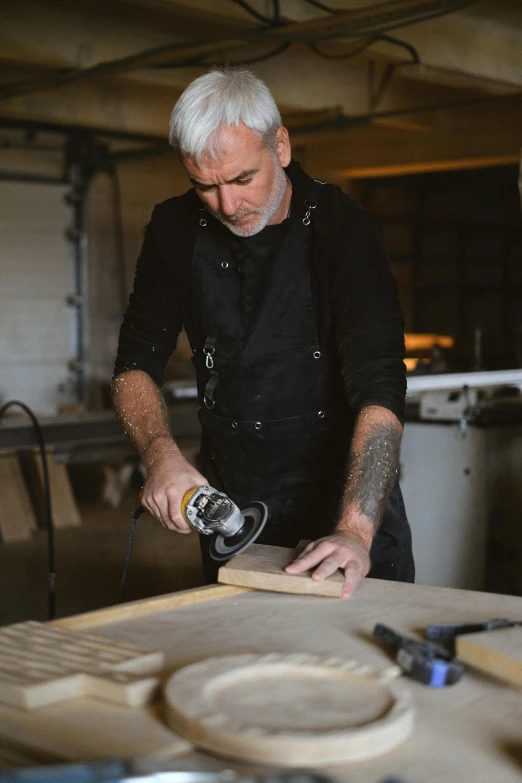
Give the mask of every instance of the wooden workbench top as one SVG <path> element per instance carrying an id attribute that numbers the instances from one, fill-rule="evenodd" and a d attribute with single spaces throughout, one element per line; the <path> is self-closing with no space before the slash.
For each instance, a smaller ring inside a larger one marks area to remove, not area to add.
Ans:
<path id="1" fill-rule="evenodd" d="M 430 623 L 482 621 L 496 616 L 522 620 L 522 598 L 366 579 L 352 600 L 295 596 L 222 587 L 207 588 L 127 605 L 60 621 L 63 626 L 89 628 L 91 633 L 163 651 L 166 657 L 166 672 L 211 656 L 241 653 L 306 652 L 354 658 L 383 668 L 391 662 L 386 652 L 370 638 L 375 622 L 383 622 L 408 634 L 419 632 Z M 409 783 L 509 783 L 522 780 L 522 693 L 492 679 L 468 672 L 460 683 L 452 687 L 432 689 L 407 679 L 418 709 L 416 727 L 410 740 L 396 750 L 373 760 L 330 770 L 335 778 L 353 783 L 375 783 L 385 776 L 399 776 Z M 193 753 L 190 759 L 203 758 L 208 769 L 209 757 Z M 215 759 L 216 768 L 222 768 L 225 762 Z"/>

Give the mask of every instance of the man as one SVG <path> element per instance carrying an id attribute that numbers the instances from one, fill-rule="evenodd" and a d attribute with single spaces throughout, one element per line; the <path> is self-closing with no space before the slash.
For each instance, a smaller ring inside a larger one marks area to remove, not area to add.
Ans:
<path id="1" fill-rule="evenodd" d="M 403 322 L 382 236 L 374 219 L 338 188 L 310 178 L 291 157 L 290 140 L 268 88 L 249 71 L 217 69 L 193 81 L 178 101 L 171 116 L 170 137 L 193 186 L 187 193 L 156 206 L 146 233 L 129 305 L 122 327 L 113 387 L 116 411 L 140 454 L 147 472 L 142 503 L 164 526 L 179 533 L 190 533 L 179 508 L 186 489 L 209 484 L 227 493 L 239 506 L 256 499 L 266 502 L 270 516 L 259 542 L 293 547 L 303 537 L 313 541 L 287 571 L 293 575 L 314 567 L 312 579 L 324 579 L 340 568 L 345 572 L 343 597 L 351 596 L 364 575 L 413 582 L 414 572 L 410 533 L 397 480 L 404 411 L 405 380 Z M 183 326 L 188 334 L 196 370 L 202 438 L 199 473 L 184 460 L 171 434 L 160 390 L 164 368 Z M 216 578 L 205 537 L 200 538 L 207 579 Z"/>

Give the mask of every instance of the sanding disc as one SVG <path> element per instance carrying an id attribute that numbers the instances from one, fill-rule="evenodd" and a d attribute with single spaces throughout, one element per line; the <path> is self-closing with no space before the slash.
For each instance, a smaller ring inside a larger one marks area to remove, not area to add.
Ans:
<path id="1" fill-rule="evenodd" d="M 258 501 L 254 501 L 240 509 L 245 521 L 241 530 L 234 536 L 225 537 L 221 534 L 215 534 L 212 538 L 209 551 L 210 556 L 217 561 L 225 561 L 237 554 L 243 551 L 256 540 L 262 531 L 267 521 L 268 511 L 266 504 Z"/>

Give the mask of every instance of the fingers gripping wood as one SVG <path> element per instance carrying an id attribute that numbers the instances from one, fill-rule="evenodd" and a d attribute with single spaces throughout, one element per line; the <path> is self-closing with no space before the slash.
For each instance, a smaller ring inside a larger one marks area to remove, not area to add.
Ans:
<path id="1" fill-rule="evenodd" d="M 340 597 L 343 589 L 344 577 L 340 570 L 332 574 L 328 579 L 317 581 L 310 578 L 312 572 L 308 571 L 298 574 L 287 574 L 284 570 L 294 559 L 296 553 L 293 549 L 268 545 L 252 544 L 246 551 L 237 555 L 219 569 L 218 579 L 220 583 L 271 591 L 310 595 L 320 595 L 332 597 Z"/>

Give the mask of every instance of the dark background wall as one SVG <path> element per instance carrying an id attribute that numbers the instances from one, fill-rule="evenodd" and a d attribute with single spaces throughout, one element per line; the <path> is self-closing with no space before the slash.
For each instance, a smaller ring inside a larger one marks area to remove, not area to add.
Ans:
<path id="1" fill-rule="evenodd" d="M 477 328 L 482 332 L 482 369 L 501 369 L 522 366 L 522 240 L 519 193 L 517 185 L 518 169 L 514 166 L 484 169 L 429 173 L 393 178 L 367 179 L 352 183 L 351 190 L 358 200 L 379 218 L 385 234 L 394 272 L 397 278 L 408 332 L 430 332 L 453 335 L 456 341 L 451 357 L 452 369 L 474 369 L 473 351 Z"/>

